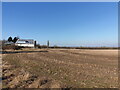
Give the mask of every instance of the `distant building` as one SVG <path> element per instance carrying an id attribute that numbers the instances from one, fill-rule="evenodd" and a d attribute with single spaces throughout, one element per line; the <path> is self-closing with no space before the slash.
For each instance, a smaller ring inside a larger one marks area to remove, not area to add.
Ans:
<path id="1" fill-rule="evenodd" d="M 27 47 L 35 47 L 35 41 L 32 39 L 18 39 L 15 44 L 16 46 Z"/>
<path id="2" fill-rule="evenodd" d="M 10 41 L 5 41 L 4 44 L 7 45 L 14 45 L 14 43 L 12 41 L 8 42 Z"/>

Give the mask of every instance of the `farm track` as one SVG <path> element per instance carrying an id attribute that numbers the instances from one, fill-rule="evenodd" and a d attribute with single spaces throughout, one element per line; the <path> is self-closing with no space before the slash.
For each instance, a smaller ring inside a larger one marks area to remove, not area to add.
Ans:
<path id="1" fill-rule="evenodd" d="M 118 87 L 118 71 L 117 73 L 118 67 L 118 61 L 117 63 L 118 58 L 117 54 L 117 50 L 112 50 L 113 54 L 102 50 L 99 52 L 94 51 L 90 50 L 86 51 L 82 50 L 78 50 L 60 49 L 48 49 L 45 53 L 44 50 L 37 50 L 37 52 L 28 52 L 22 53 L 4 54 L 5 56 L 3 59 L 3 87 L 10 88 L 60 88 L 65 87 L 72 88 L 70 87 L 76 88 L 74 87 L 81 88 L 90 88 L 94 87 L 99 88 L 113 88 Z M 41 82 L 46 82 L 45 84 L 41 84 Z M 109 54 L 104 54 L 105 52 Z"/>

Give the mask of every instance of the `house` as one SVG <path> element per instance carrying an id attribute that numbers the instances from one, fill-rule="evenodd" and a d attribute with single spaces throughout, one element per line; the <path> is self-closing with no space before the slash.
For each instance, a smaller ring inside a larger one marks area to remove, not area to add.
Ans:
<path id="1" fill-rule="evenodd" d="M 7 45 L 14 45 L 14 43 L 12 41 L 8 42 L 10 41 L 5 41 L 4 44 Z"/>
<path id="2" fill-rule="evenodd" d="M 18 39 L 15 44 L 16 46 L 27 47 L 35 47 L 35 41 L 32 39 Z"/>

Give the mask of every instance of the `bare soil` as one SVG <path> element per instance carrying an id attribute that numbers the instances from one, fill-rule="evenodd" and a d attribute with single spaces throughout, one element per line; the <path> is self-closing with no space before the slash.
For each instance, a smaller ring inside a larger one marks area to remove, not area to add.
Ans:
<path id="1" fill-rule="evenodd" d="M 3 54 L 3 75 L 2 73 L 3 88 L 117 88 L 118 86 L 118 50 L 98 50 L 70 49 L 25 49 L 27 50 L 7 51 Z"/>

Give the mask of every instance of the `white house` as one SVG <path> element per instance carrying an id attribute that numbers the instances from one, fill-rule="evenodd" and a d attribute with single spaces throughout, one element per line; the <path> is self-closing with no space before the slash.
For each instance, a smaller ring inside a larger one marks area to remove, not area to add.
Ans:
<path id="1" fill-rule="evenodd" d="M 15 44 L 16 46 L 27 47 L 35 47 L 35 41 L 31 39 L 18 39 Z"/>

